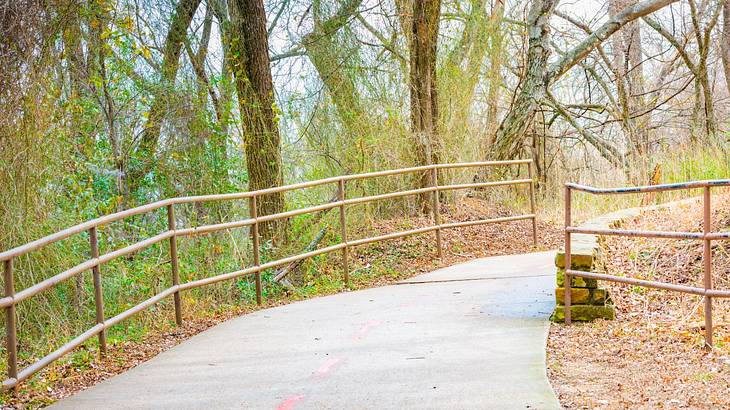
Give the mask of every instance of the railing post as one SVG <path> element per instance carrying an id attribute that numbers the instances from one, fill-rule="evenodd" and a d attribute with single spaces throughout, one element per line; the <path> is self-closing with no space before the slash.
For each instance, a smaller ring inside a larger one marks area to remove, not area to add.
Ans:
<path id="1" fill-rule="evenodd" d="M 565 254 L 564 257 L 565 262 L 564 281 L 564 321 L 566 325 L 571 324 L 571 296 L 572 280 L 571 275 L 567 272 L 572 268 L 571 253 L 571 233 L 566 229 L 572 225 L 571 217 L 572 199 L 572 192 L 570 186 L 565 186 L 565 232 L 564 236 L 565 240 L 564 249 Z"/>
<path id="2" fill-rule="evenodd" d="M 532 219 L 533 241 L 533 246 L 537 249 L 538 243 L 537 231 L 536 212 L 535 189 L 535 182 L 533 178 L 533 164 L 531 161 L 528 165 L 528 176 L 531 181 L 529 187 L 531 212 L 533 216 Z"/>
<path id="3" fill-rule="evenodd" d="M 349 265 L 348 260 L 349 256 L 349 252 L 347 244 L 347 232 L 346 223 L 345 204 L 340 204 L 340 218 L 341 236 L 341 240 L 345 245 L 342 251 L 343 265 L 344 279 L 345 287 L 349 289 L 350 285 L 349 272 Z M 346 199 L 345 188 L 345 182 L 343 178 L 338 181 L 338 200 L 342 202 Z"/>
<path id="4" fill-rule="evenodd" d="M 94 288 L 95 303 L 96 323 L 99 324 L 104 324 L 104 317 L 103 298 L 102 285 L 100 273 L 100 265 L 96 264 L 92 269 Z M 97 230 L 96 226 L 89 229 L 89 236 L 91 252 L 91 257 L 94 259 L 99 259 L 99 254 Z M 100 355 L 103 356 L 107 353 L 106 334 L 106 330 L 102 329 L 98 335 L 100 351 Z"/>
<path id="5" fill-rule="evenodd" d="M 440 226 L 441 222 L 440 217 L 440 202 L 438 186 L 438 168 L 434 165 L 431 169 L 431 179 L 432 185 L 435 189 L 432 196 L 432 203 L 434 223 L 437 227 L 436 231 L 437 253 L 438 258 L 442 258 L 443 254 L 442 245 L 442 239 Z"/>
<path id="6" fill-rule="evenodd" d="M 8 377 L 16 380 L 15 390 L 17 393 L 18 387 L 17 345 L 16 310 L 14 302 L 5 308 L 6 317 L 6 341 L 7 357 Z M 14 282 L 13 263 L 13 259 L 9 259 L 4 262 L 4 293 L 5 297 L 13 297 L 15 293 Z"/>
<path id="7" fill-rule="evenodd" d="M 705 186 L 704 190 L 703 207 L 704 205 L 703 231 L 705 236 L 704 243 L 703 260 L 704 282 L 704 287 L 707 291 L 713 288 L 712 281 L 712 263 L 711 240 L 706 237 L 711 232 L 711 192 L 709 186 Z M 705 307 L 704 311 L 705 321 L 705 342 L 708 349 L 713 347 L 712 299 L 710 296 L 709 296 L 705 296 Z"/>
<path id="8" fill-rule="evenodd" d="M 178 263 L 176 234 L 174 232 L 176 228 L 174 209 L 173 205 L 167 205 L 168 229 L 174 233 L 169 239 L 172 275 L 172 282 L 173 286 L 179 286 L 179 267 Z M 178 326 L 182 325 L 182 315 L 180 291 L 178 289 L 173 295 L 174 299 L 175 313 L 175 319 Z"/>
<path id="9" fill-rule="evenodd" d="M 253 244 L 253 253 L 255 266 L 260 266 L 260 260 L 259 227 L 257 209 L 257 196 L 253 195 L 250 200 L 250 208 L 249 213 L 251 218 L 254 219 L 252 238 Z M 257 271 L 255 274 L 256 298 L 258 306 L 262 304 L 262 293 L 261 272 Z"/>

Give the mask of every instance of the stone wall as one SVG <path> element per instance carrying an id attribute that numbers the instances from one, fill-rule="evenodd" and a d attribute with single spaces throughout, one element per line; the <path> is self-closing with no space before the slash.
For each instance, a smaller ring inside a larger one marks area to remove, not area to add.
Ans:
<path id="1" fill-rule="evenodd" d="M 607 290 L 600 287 L 598 280 L 574 277 L 571 280 L 571 320 L 576 321 L 591 321 L 599 318 L 611 320 L 615 318 L 614 307 Z M 604 267 L 600 265 L 600 253 L 602 249 L 602 242 L 597 235 L 581 234 L 572 234 L 571 239 L 571 269 L 598 272 L 605 272 Z M 586 222 L 579 226 L 584 227 L 606 229 L 615 228 L 624 221 L 636 217 L 643 211 L 648 211 L 688 203 L 697 202 L 698 198 L 690 198 L 651 206 L 625 209 L 604 215 Z M 561 248 L 557 254 L 555 262 L 558 269 L 556 277 L 556 307 L 550 319 L 556 322 L 564 322 L 564 282 L 565 256 L 564 249 Z"/>
<path id="2" fill-rule="evenodd" d="M 614 307 L 607 290 L 600 287 L 597 280 L 578 277 L 571 277 L 571 317 L 573 321 L 590 321 L 601 318 L 602 319 L 613 320 L 615 316 Z M 602 271 L 600 264 L 601 241 L 597 235 L 581 234 L 572 234 L 571 239 L 571 265 L 573 270 L 578 270 L 598 272 Z M 556 322 L 564 322 L 565 253 L 563 248 L 557 254 L 555 262 L 558 269 L 556 277 L 557 286 L 555 290 L 556 302 L 557 306 L 550 319 Z M 607 229 L 615 227 L 622 221 L 640 214 L 641 208 L 630 208 L 602 216 L 588 221 L 580 225 L 581 227 Z"/>

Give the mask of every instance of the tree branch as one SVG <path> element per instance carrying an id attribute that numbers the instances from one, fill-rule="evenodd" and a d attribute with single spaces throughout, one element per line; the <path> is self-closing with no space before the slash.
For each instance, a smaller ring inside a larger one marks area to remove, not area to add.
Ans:
<path id="1" fill-rule="evenodd" d="M 407 59 L 398 51 L 393 43 L 389 41 L 375 28 L 365 20 L 359 12 L 356 17 L 361 24 L 375 37 L 380 41 L 383 47 L 389 51 L 400 60 L 405 63 L 407 63 Z"/>
<path id="2" fill-rule="evenodd" d="M 591 132 L 582 127 L 568 111 L 556 100 L 552 94 L 548 91 L 544 102 L 551 107 L 561 116 L 589 143 L 596 148 L 601 155 L 613 165 L 619 168 L 627 169 L 629 165 L 625 156 L 621 154 L 617 148 L 605 142 L 596 136 Z"/>
<path id="3" fill-rule="evenodd" d="M 691 60 L 685 49 L 673 35 L 665 30 L 658 22 L 654 20 L 647 16 L 644 16 L 642 19 L 653 29 L 659 34 L 667 40 L 678 52 L 687 66 L 694 75 L 697 71 L 695 64 Z"/>
<path id="4" fill-rule="evenodd" d="M 553 81 L 579 62 L 583 59 L 599 45 L 626 24 L 660 9 L 670 4 L 677 2 L 679 0 L 645 0 L 626 8 L 596 30 L 579 44 L 569 51 L 558 61 L 552 64 L 548 69 L 546 74 L 548 80 Z"/>

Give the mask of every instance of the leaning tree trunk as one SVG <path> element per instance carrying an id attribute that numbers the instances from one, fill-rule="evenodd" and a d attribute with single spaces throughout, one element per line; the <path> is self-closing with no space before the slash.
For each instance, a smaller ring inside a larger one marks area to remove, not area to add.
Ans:
<path id="1" fill-rule="evenodd" d="M 229 12 L 231 16 L 231 31 L 230 58 L 233 69 L 238 97 L 246 162 L 249 179 L 249 190 L 258 190 L 278 186 L 283 183 L 280 138 L 274 112 L 273 84 L 269 58 L 266 19 L 263 0 L 229 0 Z M 260 216 L 282 212 L 284 208 L 284 198 L 282 192 L 258 198 L 257 211 Z M 264 239 L 277 239 L 282 223 L 274 223 L 261 224 L 260 233 Z"/>
<path id="2" fill-rule="evenodd" d="M 138 151 L 142 164 L 136 169 L 130 169 L 129 189 L 132 193 L 136 190 L 145 174 L 151 169 L 154 163 L 154 156 L 161 132 L 161 128 L 179 67 L 179 59 L 188 29 L 201 0 L 179 0 L 172 15 L 169 29 L 165 40 L 161 73 L 161 82 L 159 88 L 154 92 L 153 99 L 142 134 Z"/>
<path id="3" fill-rule="evenodd" d="M 335 14 L 325 20 L 321 18 L 322 11 L 317 9 L 323 5 L 318 1 L 313 5 L 314 25 L 313 31 L 304 36 L 302 43 L 306 51 L 307 56 L 317 72 L 327 91 L 336 109 L 345 134 L 341 138 L 344 155 L 345 173 L 362 172 L 364 165 L 364 151 L 358 155 L 352 155 L 352 148 L 363 147 L 358 141 L 365 141 L 374 132 L 377 122 L 370 118 L 363 104 L 355 79 L 355 74 L 348 66 L 347 62 L 351 59 L 354 47 L 346 42 L 337 38 L 339 33 L 357 12 L 363 0 L 344 0 L 339 2 L 340 7 Z"/>
<path id="4" fill-rule="evenodd" d="M 546 76 L 547 63 L 551 51 L 549 34 L 550 30 L 549 21 L 556 4 L 556 0 L 534 0 L 531 6 L 526 23 L 528 32 L 528 52 L 525 79 L 513 106 L 497 130 L 492 151 L 494 157 L 502 159 L 508 159 L 517 157 L 527 139 L 523 138 L 528 130 L 539 102 L 545 97 L 550 80 Z"/>
<path id="5" fill-rule="evenodd" d="M 415 148 L 416 161 L 418 165 L 427 165 L 439 162 L 438 124 L 438 109 L 436 67 L 437 45 L 440 11 L 440 0 L 415 0 L 413 4 L 412 33 L 410 48 L 410 77 L 411 125 Z M 420 195 L 420 205 L 423 212 L 429 211 L 429 195 Z M 425 187 L 430 186 L 431 178 L 429 173 L 424 173 L 421 177 L 420 186 Z"/>

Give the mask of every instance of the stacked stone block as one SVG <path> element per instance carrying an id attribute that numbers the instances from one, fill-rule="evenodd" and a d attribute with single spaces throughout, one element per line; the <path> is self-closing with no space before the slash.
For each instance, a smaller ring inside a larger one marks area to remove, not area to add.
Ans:
<path id="1" fill-rule="evenodd" d="M 615 318 L 614 307 L 606 289 L 598 287 L 598 280 L 573 276 L 571 280 L 571 320 L 576 321 L 591 321 L 600 318 L 610 320 Z M 598 270 L 597 264 L 600 247 L 598 239 L 595 235 L 579 234 L 572 234 L 571 239 L 571 265 L 573 270 L 590 271 Z M 557 306 L 551 318 L 554 322 L 564 322 L 565 310 L 564 306 L 565 284 L 565 253 L 563 249 L 556 255 L 557 276 L 557 285 L 555 292 Z M 601 218 L 598 220 L 589 222 L 583 226 L 600 227 L 611 224 Z"/>
<path id="2" fill-rule="evenodd" d="M 577 277 L 573 277 L 571 281 L 571 320 L 576 321 L 589 321 L 600 318 L 611 320 L 615 318 L 614 306 L 607 291 L 600 287 L 596 280 Z M 596 272 L 601 271 L 602 266 L 598 266 L 599 254 L 602 248 L 597 235 L 581 234 L 572 234 L 571 239 L 571 265 L 574 270 L 592 271 Z M 620 222 L 634 217 L 646 210 L 654 210 L 686 203 L 696 203 L 695 197 L 683 200 L 646 207 L 625 209 L 604 215 L 581 224 L 582 227 L 607 229 L 616 227 Z M 558 322 L 564 322 L 564 283 L 565 255 L 562 249 L 556 257 L 557 275 L 556 299 L 557 305 L 550 320 Z"/>

